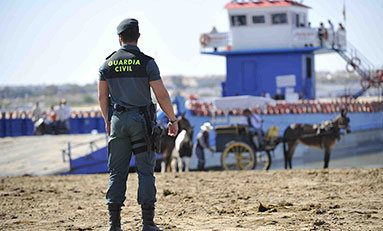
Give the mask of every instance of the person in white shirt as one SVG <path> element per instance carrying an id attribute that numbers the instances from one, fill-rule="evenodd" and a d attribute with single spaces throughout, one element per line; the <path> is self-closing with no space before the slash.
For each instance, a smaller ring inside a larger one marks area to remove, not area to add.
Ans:
<path id="1" fill-rule="evenodd" d="M 57 111 L 57 119 L 59 123 L 60 126 L 59 126 L 62 133 L 67 134 L 69 133 L 69 126 L 70 112 L 70 108 L 67 104 L 66 100 L 64 99 L 62 99 L 60 103 L 59 108 Z"/>
<path id="2" fill-rule="evenodd" d="M 195 152 L 198 159 L 198 170 L 200 171 L 204 171 L 205 169 L 205 154 L 204 150 L 207 149 L 211 152 L 214 152 L 213 148 L 210 146 L 209 141 L 209 133 L 213 128 L 213 127 L 209 122 L 205 122 L 200 128 L 201 129 L 197 136 L 197 139 L 196 144 L 194 147 L 194 152 Z"/>
<path id="3" fill-rule="evenodd" d="M 263 139 L 264 133 L 262 129 L 263 121 L 261 117 L 257 114 L 256 113 L 252 113 L 250 109 L 245 109 L 243 112 L 244 118 L 245 116 L 245 120 L 243 123 L 249 126 L 250 132 L 252 136 L 253 141 L 257 149 L 259 149 L 260 148 L 262 143 L 263 143 Z"/>
<path id="4" fill-rule="evenodd" d="M 43 112 L 41 108 L 40 107 L 39 102 L 36 102 L 35 106 L 32 110 L 32 120 L 34 123 L 38 121 L 39 119 L 43 117 Z"/>

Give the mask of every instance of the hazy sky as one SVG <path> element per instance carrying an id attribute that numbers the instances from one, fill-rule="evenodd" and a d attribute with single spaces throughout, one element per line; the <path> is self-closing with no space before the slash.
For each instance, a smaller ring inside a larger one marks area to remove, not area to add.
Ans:
<path id="1" fill-rule="evenodd" d="M 179 75 L 195 76 L 225 74 L 225 57 L 201 55 L 199 51 L 199 33 L 210 31 L 213 25 L 220 31 L 228 31 L 227 11 L 222 7 L 230 0 L 191 0 L 187 1 L 173 0 L 31 0 L 0 0 L 0 85 L 47 84 L 72 83 L 84 84 L 98 80 L 98 69 L 107 55 L 119 47 L 115 28 L 122 19 L 132 17 L 139 19 L 141 36 L 139 43 L 141 50 L 155 58 L 163 75 Z M 346 0 L 348 38 L 373 64 L 383 67 L 383 19 L 383 0 Z M 311 6 L 309 18 L 313 26 L 317 26 L 320 22 L 331 18 L 334 23 L 342 21 L 343 0 L 304 0 L 304 4 Z M 316 55 L 316 70 L 344 70 L 345 62 L 337 55 Z"/>

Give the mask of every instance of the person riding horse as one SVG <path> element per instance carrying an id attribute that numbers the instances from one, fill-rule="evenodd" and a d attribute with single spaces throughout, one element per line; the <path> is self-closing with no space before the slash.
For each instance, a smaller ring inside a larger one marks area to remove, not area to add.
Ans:
<path id="1" fill-rule="evenodd" d="M 243 111 L 243 115 L 244 115 L 246 120 L 243 122 L 248 126 L 251 136 L 252 136 L 252 140 L 257 149 L 257 150 L 261 148 L 263 144 L 264 136 L 264 132 L 262 129 L 263 121 L 260 116 L 256 113 L 252 113 L 250 109 L 246 109 Z"/>

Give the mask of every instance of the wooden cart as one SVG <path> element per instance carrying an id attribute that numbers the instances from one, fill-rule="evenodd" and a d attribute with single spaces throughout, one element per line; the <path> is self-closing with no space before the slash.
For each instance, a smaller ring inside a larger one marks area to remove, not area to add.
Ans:
<path id="1" fill-rule="evenodd" d="M 257 150 L 247 126 L 245 125 L 231 125 L 227 126 L 218 126 L 215 128 L 216 136 L 216 151 L 221 153 L 221 165 L 226 170 L 243 170 L 258 169 L 267 170 L 270 168 L 272 161 L 271 155 L 276 147 L 281 141 L 281 137 L 278 136 L 279 130 L 276 126 L 271 126 L 264 137 L 263 145 Z"/>
<path id="2" fill-rule="evenodd" d="M 271 155 L 276 147 L 282 140 L 279 136 L 279 128 L 275 126 L 270 126 L 265 135 L 261 147 L 257 149 L 253 141 L 252 136 L 247 125 L 222 125 L 220 126 L 215 126 L 216 139 L 216 151 L 222 153 L 221 158 L 221 164 L 224 169 L 229 170 L 235 170 L 260 169 L 267 170 L 270 168 L 272 160 Z M 229 112 L 232 110 L 243 110 L 247 108 L 264 107 L 268 105 L 275 105 L 275 101 L 271 99 L 263 97 L 247 96 L 233 96 L 229 97 L 218 98 L 214 102 L 214 108 L 225 113 L 227 120 L 229 117 Z M 227 124 L 230 124 L 229 119 Z"/>

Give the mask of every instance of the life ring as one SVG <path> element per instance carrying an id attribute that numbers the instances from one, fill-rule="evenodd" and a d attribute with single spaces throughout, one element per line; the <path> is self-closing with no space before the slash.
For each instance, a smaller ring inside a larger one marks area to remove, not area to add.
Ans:
<path id="1" fill-rule="evenodd" d="M 361 61 L 358 57 L 355 57 L 351 58 L 350 62 L 348 62 L 346 66 L 346 70 L 349 72 L 351 72 L 355 71 L 358 66 L 360 66 L 361 62 Z"/>
<path id="2" fill-rule="evenodd" d="M 355 71 L 355 66 L 352 62 L 348 62 L 346 65 L 346 69 L 348 73 L 349 72 L 350 73 Z"/>
<path id="3" fill-rule="evenodd" d="M 208 35 L 209 34 L 202 34 L 200 37 L 200 44 L 204 47 L 205 47 L 209 44 L 211 39 L 210 38 Z"/>
<path id="4" fill-rule="evenodd" d="M 357 57 L 353 57 L 351 60 L 351 63 L 357 66 L 359 66 L 361 64 L 361 60 Z"/>

